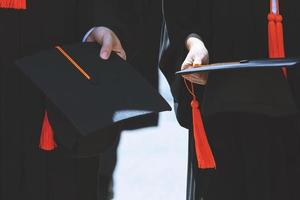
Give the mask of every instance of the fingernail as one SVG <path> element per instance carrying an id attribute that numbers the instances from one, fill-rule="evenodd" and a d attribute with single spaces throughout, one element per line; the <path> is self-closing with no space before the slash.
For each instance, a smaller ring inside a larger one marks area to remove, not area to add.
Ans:
<path id="1" fill-rule="evenodd" d="M 103 51 L 101 54 L 101 58 L 106 59 L 108 59 L 108 52 L 107 51 Z"/>

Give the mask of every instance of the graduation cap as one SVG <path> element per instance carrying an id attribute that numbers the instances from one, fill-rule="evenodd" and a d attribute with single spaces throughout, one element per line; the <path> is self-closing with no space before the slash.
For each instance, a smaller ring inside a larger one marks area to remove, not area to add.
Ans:
<path id="1" fill-rule="evenodd" d="M 271 68 L 294 67 L 295 65 L 300 63 L 300 59 L 298 58 L 284 58 L 280 59 L 270 59 L 244 60 L 236 62 L 216 63 L 214 64 L 204 65 L 197 67 L 183 70 L 176 72 L 176 74 L 183 75 L 191 74 L 196 73 L 212 71 L 229 70 L 249 69 L 270 68 Z"/>
<path id="2" fill-rule="evenodd" d="M 94 43 L 81 43 L 57 47 L 37 54 L 33 56 L 23 58 L 15 63 L 21 70 L 45 95 L 47 99 L 46 108 L 42 132 L 54 132 L 55 140 L 74 155 L 85 156 L 93 154 L 103 150 L 113 142 L 112 135 L 119 127 L 123 128 L 147 115 L 156 114 L 162 111 L 171 110 L 170 106 L 148 82 L 125 61 L 120 58 L 116 54 L 112 54 L 109 60 L 102 60 L 99 56 L 99 52 L 100 46 Z M 52 150 L 56 144 L 54 142 L 48 147 L 51 134 L 42 134 L 41 141 L 43 149 L 48 150 Z"/>
<path id="3" fill-rule="evenodd" d="M 286 67 L 293 67 L 300 63 L 300 58 L 269 58 L 271 59 L 249 60 L 245 60 L 234 62 L 218 63 L 207 65 L 202 65 L 198 67 L 191 68 L 175 72 L 178 75 L 186 75 L 196 73 L 213 71 L 232 70 L 252 69 L 267 68 L 281 68 L 284 75 L 287 76 Z M 206 135 L 205 129 L 204 127 L 200 109 L 200 106 L 194 91 L 194 85 L 186 80 L 184 80 L 187 88 L 192 97 L 191 108 L 192 106 L 193 124 L 195 146 L 198 164 L 198 167 L 202 169 L 209 169 L 216 168 L 216 163 Z"/>

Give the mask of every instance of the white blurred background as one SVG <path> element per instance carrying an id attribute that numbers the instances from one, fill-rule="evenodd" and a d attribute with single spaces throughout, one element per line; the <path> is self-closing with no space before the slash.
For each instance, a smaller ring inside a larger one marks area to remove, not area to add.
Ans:
<path id="1" fill-rule="evenodd" d="M 187 164 L 187 147 L 188 143 L 187 134 L 187 130 L 180 127 L 177 122 L 175 116 L 174 111 L 161 113 L 158 128 L 147 128 L 123 133 L 120 145 L 118 151 L 118 162 L 115 174 L 114 188 L 115 194 L 114 200 L 185 200 Z M 169 103 L 170 105 L 174 104 L 171 96 L 169 87 L 163 75 L 160 72 L 160 92 Z"/>

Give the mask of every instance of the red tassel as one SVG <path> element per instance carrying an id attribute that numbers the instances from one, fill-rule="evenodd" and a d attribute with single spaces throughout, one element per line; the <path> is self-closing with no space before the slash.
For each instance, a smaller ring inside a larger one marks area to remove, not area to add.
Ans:
<path id="1" fill-rule="evenodd" d="M 277 40 L 276 28 L 275 19 L 276 18 L 275 14 L 271 13 L 268 16 L 268 33 L 269 55 L 270 58 L 274 58 L 278 57 L 278 53 Z"/>
<path id="2" fill-rule="evenodd" d="M 198 167 L 201 169 L 215 169 L 216 165 L 212 151 L 208 142 L 202 118 L 198 101 L 194 98 L 191 103 L 192 108 L 193 122 L 194 138 L 195 142 L 196 154 L 198 163 Z"/>
<path id="3" fill-rule="evenodd" d="M 39 147 L 43 150 L 47 151 L 51 151 L 55 149 L 57 146 L 56 141 L 55 143 L 54 137 L 53 130 L 48 119 L 48 116 L 46 111 L 45 113 L 43 123 L 42 130 L 40 138 L 40 142 Z"/>
<path id="4" fill-rule="evenodd" d="M 284 38 L 283 31 L 283 27 L 282 23 L 283 19 L 279 12 L 279 1 L 277 0 L 276 3 L 276 12 L 274 11 L 273 13 L 273 2 L 274 1 L 270 0 L 270 12 L 268 16 L 268 21 L 269 21 L 268 25 L 268 29 L 269 49 L 269 57 L 272 58 L 283 58 L 285 57 Z M 283 75 L 287 78 L 287 72 L 286 68 L 282 68 Z"/>
<path id="5" fill-rule="evenodd" d="M 22 10 L 26 9 L 26 0 L 0 0 L 0 8 L 15 9 L 24 9 Z"/>
<path id="6" fill-rule="evenodd" d="M 191 90 L 188 85 L 186 80 L 184 79 L 185 84 L 187 89 L 191 95 L 192 95 L 193 99 L 191 103 L 193 120 L 193 129 L 195 145 L 197 161 L 198 163 L 198 168 L 203 169 L 216 169 L 216 163 L 211 149 L 207 138 L 201 114 L 199 103 L 196 98 L 196 95 L 195 95 L 193 83 L 191 83 Z"/>

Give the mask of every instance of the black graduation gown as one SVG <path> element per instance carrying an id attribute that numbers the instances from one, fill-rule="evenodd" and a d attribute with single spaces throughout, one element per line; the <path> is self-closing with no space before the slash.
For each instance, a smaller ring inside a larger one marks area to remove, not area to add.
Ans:
<path id="1" fill-rule="evenodd" d="M 280 70 L 256 70 L 234 71 L 210 73 L 207 85 L 203 87 L 198 86 L 196 92 L 201 103 L 207 134 L 216 158 L 217 166 L 217 171 L 201 171 L 196 168 L 192 135 L 190 139 L 189 176 L 187 199 L 203 199 L 299 199 L 296 193 L 298 189 L 293 179 L 299 172 L 297 168 L 299 132 L 296 128 L 299 102 L 296 98 L 299 94 L 299 69 L 289 71 L 289 79 L 292 83 L 292 88 L 283 77 Z M 169 34 L 169 45 L 162 56 L 161 67 L 172 87 L 177 117 L 181 125 L 191 129 L 190 96 L 186 90 L 181 78 L 174 76 L 174 72 L 178 70 L 186 55 L 184 41 L 191 32 L 199 35 L 206 45 L 210 54 L 210 62 L 231 61 L 235 60 L 267 57 L 267 15 L 269 11 L 269 1 L 254 0 L 227 0 L 223 1 L 207 0 L 196 0 L 182 1 L 164 0 L 164 11 L 166 22 L 166 27 Z M 298 56 L 300 48 L 297 43 L 299 31 L 296 23 L 300 17 L 296 12 L 299 5 L 296 1 L 281 1 L 281 11 L 284 15 L 286 47 L 288 56 Z"/>
<path id="2" fill-rule="evenodd" d="M 114 7 L 114 14 L 119 24 L 118 26 L 122 31 L 122 37 L 127 38 L 121 41 L 127 54 L 127 61 L 135 67 L 135 68 L 153 87 L 158 89 L 158 55 L 159 50 L 161 29 L 162 17 L 161 7 L 162 3 L 160 0 L 110 0 L 110 2 Z M 128 127 L 130 129 L 141 128 L 143 127 L 157 125 L 157 115 L 149 116 L 145 117 Z"/>
<path id="3" fill-rule="evenodd" d="M 77 159 L 66 156 L 60 151 L 60 147 L 55 151 L 50 153 L 39 150 L 38 145 L 44 110 L 44 96 L 16 68 L 14 64 L 15 60 L 24 56 L 33 54 L 45 49 L 49 49 L 58 44 L 66 44 L 81 41 L 84 35 L 91 27 L 103 25 L 113 25 L 112 21 L 105 23 L 100 20 L 96 22 L 94 13 L 97 9 L 93 1 L 70 0 L 66 1 L 53 0 L 49 1 L 27 0 L 28 9 L 23 11 L 17 10 L 0 9 L 0 54 L 1 86 L 0 90 L 1 100 L 1 122 L 0 126 L 1 170 L 0 198 L 9 200 L 20 199 L 42 200 L 59 199 L 96 199 L 97 184 L 98 158 Z M 115 141 L 116 135 L 111 138 L 111 144 Z M 118 34 L 117 27 L 112 27 Z"/>
<path id="4" fill-rule="evenodd" d="M 77 160 L 63 155 L 58 147 L 57 152 L 46 153 L 41 151 L 37 148 L 44 109 L 44 96 L 25 78 L 17 71 L 13 62 L 20 57 L 33 54 L 41 50 L 50 48 L 54 45 L 79 42 L 88 29 L 95 26 L 107 26 L 116 32 L 126 50 L 129 62 L 157 88 L 158 83 L 157 62 L 158 53 L 161 15 L 161 1 L 112 1 L 108 0 L 94 1 L 83 1 L 79 0 L 65 1 L 45 1 L 27 0 L 28 7 L 27 11 L 6 10 L 0 9 L 0 38 L 1 99 L 1 199 L 17 199 L 21 198 L 30 199 L 95 199 L 97 182 L 96 174 L 99 162 L 98 158 Z M 117 143 L 100 158 L 100 187 L 103 176 L 112 174 L 115 163 L 114 156 Z M 136 124 L 132 124 L 131 128 L 137 128 L 156 125 L 158 116 L 152 116 Z M 116 137 L 112 137 L 111 141 L 115 142 Z"/>
<path id="5" fill-rule="evenodd" d="M 160 41 L 161 25 L 162 17 L 161 6 L 162 2 L 158 0 L 105 0 L 107 3 L 103 7 L 103 1 L 96 1 L 102 6 L 96 6 L 101 8 L 101 12 L 96 12 L 97 19 L 102 19 L 103 23 L 109 27 L 113 27 L 113 29 L 118 31 L 120 39 L 127 55 L 127 60 L 140 74 L 146 78 L 153 87 L 158 89 L 158 54 Z M 99 177 L 100 185 L 111 180 L 107 178 L 108 175 L 113 173 L 117 155 L 116 153 L 116 149 L 101 156 Z M 157 124 L 158 116 L 155 114 L 150 116 L 146 116 L 135 122 L 125 127 L 128 130 L 158 125 Z M 101 162 L 111 163 L 108 165 L 101 165 Z M 100 188 L 101 191 L 106 188 Z M 99 193 L 105 194 L 105 191 Z M 100 195 L 101 200 L 102 195 Z"/>

